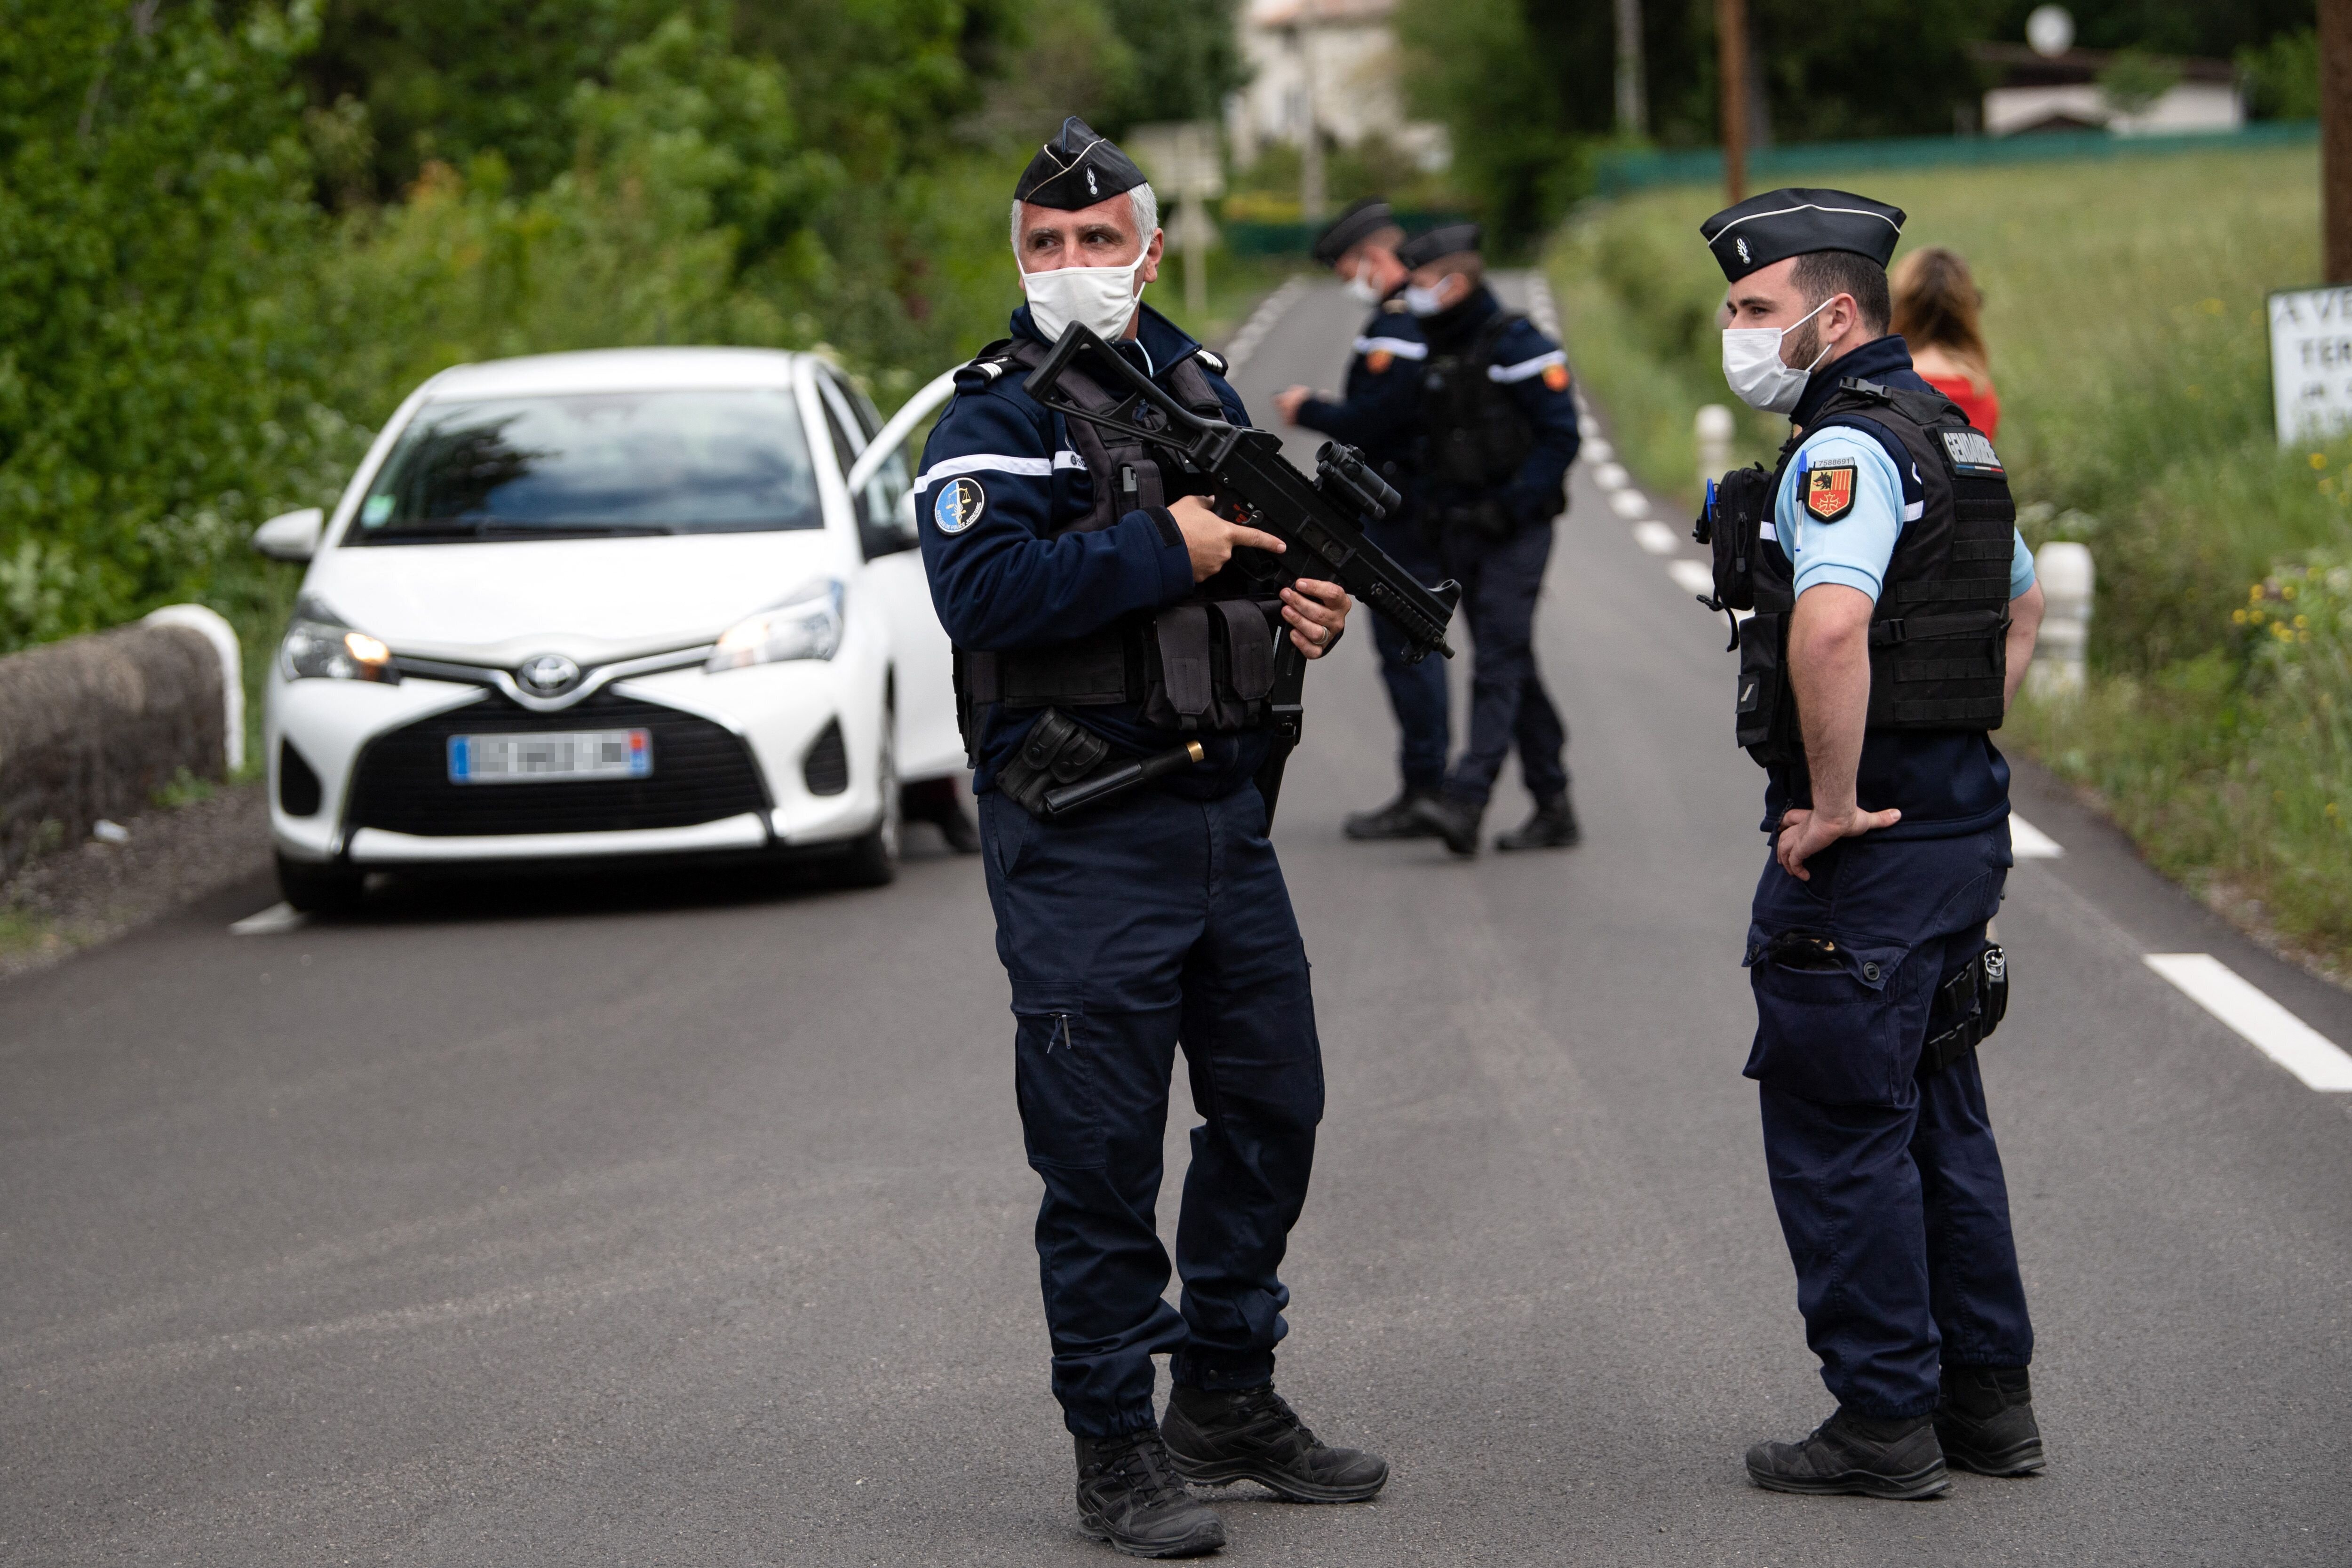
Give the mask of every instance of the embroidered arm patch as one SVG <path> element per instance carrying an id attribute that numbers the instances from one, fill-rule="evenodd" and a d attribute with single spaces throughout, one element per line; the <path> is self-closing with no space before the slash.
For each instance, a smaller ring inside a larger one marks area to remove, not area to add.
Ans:
<path id="1" fill-rule="evenodd" d="M 1851 462 L 1812 468 L 1806 476 L 1805 504 L 1807 512 L 1819 522 L 1832 522 L 1847 515 L 1854 504 L 1856 483 L 1856 466 Z"/>

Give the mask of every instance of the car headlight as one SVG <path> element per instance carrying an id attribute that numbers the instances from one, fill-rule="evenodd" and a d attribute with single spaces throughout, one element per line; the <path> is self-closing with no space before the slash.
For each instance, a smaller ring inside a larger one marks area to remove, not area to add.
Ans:
<path id="1" fill-rule="evenodd" d="M 711 673 L 754 665 L 803 659 L 831 660 L 841 646 L 844 626 L 844 587 L 837 580 L 824 580 L 809 584 L 781 604 L 739 622 L 719 638 L 705 668 Z"/>
<path id="2" fill-rule="evenodd" d="M 289 679 L 329 679 L 397 683 L 401 676 L 392 664 L 391 651 L 383 641 L 345 626 L 318 602 L 305 599 L 299 603 L 279 649 L 281 667 Z"/>

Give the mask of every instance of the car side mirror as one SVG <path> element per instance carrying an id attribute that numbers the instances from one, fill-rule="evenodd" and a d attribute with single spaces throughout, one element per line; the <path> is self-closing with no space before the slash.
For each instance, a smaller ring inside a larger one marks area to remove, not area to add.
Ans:
<path id="1" fill-rule="evenodd" d="M 259 525 L 249 538 L 252 549 L 268 559 L 297 563 L 310 562 L 316 554 L 321 539 L 326 514 L 320 508 L 310 507 L 282 513 Z"/>

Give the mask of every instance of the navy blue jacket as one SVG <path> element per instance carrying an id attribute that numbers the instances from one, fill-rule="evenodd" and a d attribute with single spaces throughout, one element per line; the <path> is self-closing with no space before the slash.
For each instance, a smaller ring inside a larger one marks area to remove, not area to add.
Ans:
<path id="1" fill-rule="evenodd" d="M 1857 799 L 1867 809 L 1901 808 L 1904 817 L 1892 827 L 1873 831 L 1872 837 L 1926 838 L 1961 836 L 1983 830 L 2008 815 L 2010 770 L 1987 731 L 1867 730 L 1857 770 Z M 1890 335 L 1873 342 L 1815 372 L 1790 416 L 1792 426 L 1806 432 L 1842 379 L 1854 376 L 1900 390 L 1935 391 L 1914 369 L 1905 339 Z M 1895 433 L 1863 413 L 1833 415 L 1828 423 L 1870 436 L 1885 447 L 1901 478 L 1906 518 L 1924 503 L 1924 484 L 1907 448 Z M 1786 808 L 1811 806 L 1811 784 L 1802 769 L 1780 765 L 1769 769 L 1764 831 L 1775 831 Z M 1772 545 L 1789 571 L 1787 552 L 1775 541 Z"/>
<path id="2" fill-rule="evenodd" d="M 1061 416 L 1024 392 L 1018 374 L 1006 374 L 952 398 L 927 439 L 916 488 L 921 549 L 934 603 L 950 638 L 960 647 L 989 653 L 1037 648 L 1087 636 L 1127 614 L 1173 605 L 1194 588 L 1190 556 L 1181 534 L 1164 513 L 1131 510 L 1108 530 L 1053 535 L 1093 506 L 1092 481 Z M 1214 798 L 1246 784 L 1266 756 L 1268 735 L 1202 736 L 1208 759 L 1173 777 L 1166 786 L 1196 798 Z M 1139 704 L 1073 708 L 1069 715 L 1129 753 L 1157 752 L 1179 743 L 1177 736 L 1142 723 Z M 1118 350 L 1157 379 L 1200 350 L 1200 345 L 1147 305 L 1137 338 Z M 992 710 L 978 745 L 974 789 L 986 791 L 1035 720 L 1036 710 Z M 1202 368 L 1232 423 L 1249 423 L 1237 394 L 1204 363 Z M 1025 304 L 1011 317 L 1013 335 L 1042 343 Z"/>
<path id="3" fill-rule="evenodd" d="M 1470 491 L 1423 471 L 1421 500 L 1431 508 L 1458 505 L 1494 496 L 1514 520 L 1523 524 L 1549 521 L 1564 507 L 1563 480 L 1580 444 L 1575 404 L 1565 358 L 1559 345 L 1522 317 L 1499 332 L 1489 355 L 1488 377 L 1502 386 L 1529 423 L 1536 446 L 1517 474 L 1494 492 Z M 1419 323 L 1433 356 L 1466 347 L 1502 307 L 1491 289 L 1482 285 L 1462 302 Z"/>
<path id="4" fill-rule="evenodd" d="M 1429 352 L 1418 320 L 1392 302 L 1376 309 L 1354 342 L 1340 402 L 1311 397 L 1301 405 L 1297 424 L 1364 450 L 1377 467 L 1409 458 L 1418 402 L 1419 372 Z"/>

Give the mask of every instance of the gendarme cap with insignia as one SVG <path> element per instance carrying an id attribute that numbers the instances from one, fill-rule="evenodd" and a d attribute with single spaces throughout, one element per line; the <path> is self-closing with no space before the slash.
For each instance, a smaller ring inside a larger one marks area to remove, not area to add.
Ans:
<path id="1" fill-rule="evenodd" d="M 1409 268 L 1417 268 L 1454 254 L 1479 249 L 1483 237 L 1482 226 L 1475 223 L 1461 223 L 1440 226 L 1409 239 L 1397 248 L 1398 258 Z"/>
<path id="2" fill-rule="evenodd" d="M 1080 210 L 1146 184 L 1146 176 L 1117 145 L 1099 135 L 1076 116 L 1066 119 L 1056 136 L 1045 142 L 1025 169 L 1016 186 L 1013 199 L 1059 210 Z"/>
<path id="3" fill-rule="evenodd" d="M 1386 228 L 1396 226 L 1391 206 L 1385 200 L 1370 196 L 1348 205 L 1318 237 L 1311 250 L 1315 260 L 1325 267 L 1335 266 L 1349 248 Z"/>
<path id="4" fill-rule="evenodd" d="M 1701 232 L 1728 281 L 1736 281 L 1767 265 L 1798 255 L 1833 250 L 1854 252 L 1885 267 L 1895 249 L 1906 215 L 1902 209 L 1846 192 L 1815 188 L 1784 188 L 1756 195 L 1714 215 L 1701 225 Z"/>

